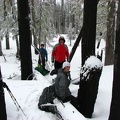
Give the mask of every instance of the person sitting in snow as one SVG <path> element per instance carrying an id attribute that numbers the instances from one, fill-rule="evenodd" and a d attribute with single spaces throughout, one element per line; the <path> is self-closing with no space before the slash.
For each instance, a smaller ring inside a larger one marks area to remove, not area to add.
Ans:
<path id="1" fill-rule="evenodd" d="M 57 98 L 61 101 L 63 102 L 67 102 L 71 100 L 75 101 L 75 97 L 71 95 L 71 93 L 69 87 L 71 79 L 70 70 L 69 72 L 70 68 L 70 63 L 68 62 L 64 62 L 61 69 L 58 70 L 58 73 L 54 84 L 50 86 L 45 88 L 42 93 L 42 94 L 39 99 L 38 108 L 45 111 L 54 113 L 54 109 L 48 105 L 44 105 L 48 103 L 49 103 L 53 104 L 53 100 L 56 98 Z"/>
<path id="2" fill-rule="evenodd" d="M 58 70 L 58 72 L 57 76 L 55 80 L 54 87 L 55 85 L 55 89 L 56 97 L 64 102 L 66 102 L 70 100 L 71 94 L 69 87 L 71 79 L 70 70 L 70 63 L 68 62 L 64 62 L 61 69 Z"/>

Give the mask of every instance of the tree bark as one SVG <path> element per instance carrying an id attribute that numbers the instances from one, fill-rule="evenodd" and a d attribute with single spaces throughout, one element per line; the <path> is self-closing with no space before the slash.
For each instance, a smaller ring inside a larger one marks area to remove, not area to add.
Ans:
<path id="1" fill-rule="evenodd" d="M 93 1 L 88 0 L 84 0 L 84 9 L 83 24 L 83 30 L 82 45 L 82 64 L 83 66 L 88 57 L 92 56 L 90 55 L 95 55 L 95 47 L 96 31 L 96 19 L 97 9 L 97 5 L 98 1 L 96 0 L 91 0 Z"/>
<path id="2" fill-rule="evenodd" d="M 9 33 L 7 31 L 6 36 L 6 49 L 10 49 L 9 38 Z"/>
<path id="3" fill-rule="evenodd" d="M 36 31 L 36 27 L 35 18 L 36 14 L 35 13 L 35 9 L 34 0 L 31 1 L 32 7 L 32 19 L 33 27 L 32 31 L 34 40 L 34 45 L 37 49 L 37 42 Z M 34 48 L 34 50 L 36 54 L 36 50 Z"/>
<path id="4" fill-rule="evenodd" d="M 9 40 L 9 36 L 8 29 L 5 36 L 6 40 L 6 49 L 10 49 Z M 6 21 L 6 17 L 8 13 L 7 14 L 6 1 L 4 0 L 4 21 Z"/>
<path id="5" fill-rule="evenodd" d="M 18 35 L 15 35 L 16 45 L 17 49 L 16 56 L 19 60 L 20 58 L 20 48 L 19 44 Z"/>
<path id="6" fill-rule="evenodd" d="M 100 65 L 94 64 L 96 65 L 92 65 L 92 68 L 89 64 L 89 60 L 88 60 L 87 64 L 86 61 L 84 65 L 81 69 L 80 77 L 80 81 L 78 93 L 78 100 L 79 106 L 80 106 L 78 110 L 82 113 L 85 117 L 90 118 L 92 117 L 92 114 L 94 110 L 94 106 L 96 101 L 98 91 L 99 81 L 101 75 L 102 69 L 102 64 L 101 62 L 101 67 L 96 67 Z M 98 63 L 101 61 L 97 58 L 95 59 L 98 59 Z M 89 58 L 87 58 L 91 60 L 90 61 L 94 59 Z"/>
<path id="7" fill-rule="evenodd" d="M 18 15 L 19 31 L 20 46 L 20 50 L 21 66 L 21 78 L 22 80 L 26 80 L 27 79 L 32 80 L 33 76 L 32 65 L 31 48 L 31 40 L 30 27 L 29 20 L 30 22 L 29 13 L 29 7 L 28 0 L 18 0 Z"/>
<path id="8" fill-rule="evenodd" d="M 64 0 L 61 0 L 61 25 L 60 23 L 61 27 L 61 34 L 64 34 L 65 32 L 65 15 L 64 4 Z"/>
<path id="9" fill-rule="evenodd" d="M 71 50 L 69 58 L 68 62 L 69 61 L 70 63 L 72 59 L 77 48 L 77 47 L 79 44 L 82 37 L 83 28 L 82 28 L 77 38 L 75 43 L 74 44 L 74 45 Z"/>
<path id="10" fill-rule="evenodd" d="M 3 83 L 2 79 L 1 68 L 0 69 L 0 120 L 7 120 L 6 107 L 5 103 L 5 99 L 4 96 L 5 98 L 4 94 Z"/>
<path id="11" fill-rule="evenodd" d="M 120 78 L 119 80 L 120 76 L 120 2 L 119 2 L 117 14 L 117 24 L 116 35 L 115 50 L 114 65 L 114 73 L 113 82 L 112 97 L 110 111 L 109 120 L 115 120 L 113 119 L 117 120 L 120 120 L 120 111 L 119 113 L 120 109 L 120 93 L 119 95 L 120 91 Z"/>
<path id="12" fill-rule="evenodd" d="M 107 22 L 108 20 L 107 25 L 107 29 L 106 44 L 106 49 L 105 52 L 106 50 L 105 55 L 105 65 L 113 65 L 114 61 L 114 46 L 115 42 L 114 44 L 115 38 L 115 1 L 114 0 L 111 2 L 109 2 L 108 7 L 108 11 L 109 9 L 108 17 Z"/>
<path id="13" fill-rule="evenodd" d="M 4 55 L 2 53 L 2 40 L 0 38 L 0 56 Z"/>

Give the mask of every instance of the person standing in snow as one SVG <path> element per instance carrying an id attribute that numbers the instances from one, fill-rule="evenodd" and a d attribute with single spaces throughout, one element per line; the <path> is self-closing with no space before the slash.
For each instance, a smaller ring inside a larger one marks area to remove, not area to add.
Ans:
<path id="1" fill-rule="evenodd" d="M 51 62 L 54 63 L 54 68 L 57 69 L 62 68 L 62 66 L 63 62 L 67 61 L 69 56 L 69 51 L 67 45 L 65 44 L 65 40 L 63 36 L 60 36 L 59 39 L 59 43 L 56 44 L 53 48 L 51 58 Z"/>
<path id="2" fill-rule="evenodd" d="M 45 62 L 47 62 L 48 58 L 47 50 L 44 48 L 44 44 L 41 44 L 41 47 L 38 49 L 40 53 L 39 56 L 38 64 L 43 66 L 42 67 L 44 70 L 45 68 Z"/>

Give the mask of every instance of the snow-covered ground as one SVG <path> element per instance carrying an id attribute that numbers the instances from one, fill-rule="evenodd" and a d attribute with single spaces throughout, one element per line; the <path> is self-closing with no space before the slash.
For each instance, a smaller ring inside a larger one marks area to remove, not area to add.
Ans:
<path id="1" fill-rule="evenodd" d="M 55 76 L 56 75 L 52 76 L 48 75 L 47 76 L 43 76 L 35 70 L 34 69 L 37 65 L 38 55 L 34 55 L 34 49 L 31 45 L 32 54 L 33 66 L 33 70 L 34 76 L 35 74 L 34 80 L 29 81 L 27 80 L 21 80 L 20 75 L 21 74 L 20 69 L 20 63 L 16 58 L 15 56 L 16 52 L 16 46 L 15 41 L 11 40 L 10 43 L 10 50 L 6 50 L 5 47 L 5 41 L 2 41 L 3 53 L 4 54 L 7 61 L 5 61 L 4 57 L 0 55 L 0 62 L 3 80 L 7 84 L 11 91 L 13 95 L 16 99 L 20 106 L 23 111 L 19 110 L 18 110 L 13 101 L 7 90 L 5 88 L 5 99 L 6 103 L 7 119 L 10 120 L 55 120 L 57 119 L 55 115 L 39 110 L 37 106 L 38 105 L 38 101 L 43 89 L 47 86 L 51 85 L 52 84 L 52 80 Z M 109 66 L 103 66 L 103 69 L 102 74 L 100 79 L 99 88 L 98 94 L 92 118 L 89 120 L 106 120 L 108 119 L 110 107 L 112 90 L 113 72 L 113 65 Z M 78 78 L 80 73 L 81 61 L 81 48 L 80 50 L 81 45 L 79 45 L 74 56 L 74 57 L 71 62 L 71 75 L 72 79 Z M 48 64 L 51 70 L 52 70 L 53 67 L 51 61 L 51 50 L 52 48 L 47 46 L 48 54 Z M 80 86 L 76 85 L 70 84 L 70 89 L 73 95 L 77 96 L 78 87 Z M 65 35 L 66 43 L 69 47 L 69 51 L 71 51 L 72 46 L 69 46 L 69 42 L 66 36 Z M 58 42 L 58 38 L 54 38 L 51 42 L 53 45 Z M 72 40 L 72 45 L 76 41 Z M 67 110 L 69 114 L 70 109 L 67 109 Z M 100 45 L 104 48 L 104 44 Z M 79 118 L 79 119 L 83 120 L 80 118 Z"/>

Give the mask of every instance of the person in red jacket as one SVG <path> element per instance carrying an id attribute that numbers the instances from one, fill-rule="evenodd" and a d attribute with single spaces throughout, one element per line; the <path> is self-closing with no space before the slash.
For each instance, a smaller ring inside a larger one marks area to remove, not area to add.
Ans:
<path id="1" fill-rule="evenodd" d="M 63 62 L 68 61 L 69 55 L 69 51 L 67 45 L 65 44 L 65 40 L 63 36 L 60 36 L 59 39 L 59 43 L 58 43 L 53 47 L 51 60 L 52 62 L 53 64 L 54 62 L 54 68 L 57 69 L 62 68 L 62 66 Z"/>

